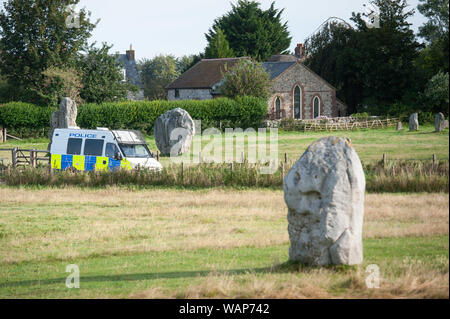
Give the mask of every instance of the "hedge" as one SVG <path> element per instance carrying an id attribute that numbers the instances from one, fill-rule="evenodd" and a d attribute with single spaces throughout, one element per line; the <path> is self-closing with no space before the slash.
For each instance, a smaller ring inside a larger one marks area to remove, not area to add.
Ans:
<path id="1" fill-rule="evenodd" d="M 54 107 L 44 107 L 22 102 L 11 102 L 6 104 L 0 105 L 0 126 L 8 128 L 10 134 L 22 137 L 37 137 L 46 136 L 47 133 L 50 127 L 50 120 L 51 114 L 57 109 Z"/>
<path id="2" fill-rule="evenodd" d="M 85 104 L 78 107 L 77 125 L 87 129 L 94 129 L 98 127 L 107 127 L 113 129 L 136 129 L 148 134 L 153 134 L 153 126 L 158 116 L 170 110 L 178 107 L 184 109 L 196 120 L 201 120 L 203 128 L 210 127 L 223 128 L 228 127 L 233 128 L 240 127 L 244 129 L 251 127 L 258 127 L 267 114 L 267 101 L 252 97 L 239 97 L 235 99 L 221 98 L 210 100 L 153 101 L 138 101 L 116 102 L 97 104 Z M 6 127 L 12 132 L 20 132 L 20 137 L 43 135 L 49 128 L 51 114 L 57 109 L 53 107 L 42 107 L 20 102 L 12 102 L 0 106 L 0 126 Z"/>
<path id="3" fill-rule="evenodd" d="M 234 128 L 239 127 L 243 128 L 258 127 L 267 114 L 267 101 L 252 97 L 239 97 L 235 99 L 221 98 L 209 100 L 153 101 L 135 101 L 95 104 L 89 104 L 81 105 L 78 111 L 77 124 L 81 127 L 86 128 L 107 127 L 113 129 L 137 129 L 152 135 L 153 130 L 153 126 L 158 116 L 169 110 L 179 107 L 187 111 L 193 119 L 202 121 L 202 127 L 230 127 Z"/>

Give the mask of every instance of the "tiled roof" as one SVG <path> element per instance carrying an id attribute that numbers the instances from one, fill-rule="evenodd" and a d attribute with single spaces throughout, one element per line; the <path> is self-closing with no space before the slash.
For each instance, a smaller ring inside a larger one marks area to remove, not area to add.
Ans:
<path id="1" fill-rule="evenodd" d="M 280 75 L 290 67 L 297 62 L 263 62 L 262 65 L 270 75 L 270 80 L 274 79 Z"/>
<path id="2" fill-rule="evenodd" d="M 222 80 L 223 74 L 230 70 L 239 60 L 248 58 L 225 58 L 221 59 L 203 59 L 166 87 L 166 89 L 204 89 L 213 88 L 213 86 Z"/>

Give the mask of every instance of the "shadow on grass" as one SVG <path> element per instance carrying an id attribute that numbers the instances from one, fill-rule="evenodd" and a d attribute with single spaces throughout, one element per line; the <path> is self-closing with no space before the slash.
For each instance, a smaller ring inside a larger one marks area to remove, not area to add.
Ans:
<path id="1" fill-rule="evenodd" d="M 170 279 L 206 277 L 210 275 L 220 276 L 221 275 L 228 275 L 235 276 L 249 274 L 271 274 L 294 273 L 298 273 L 307 272 L 315 269 L 324 268 L 332 272 L 348 273 L 357 268 L 354 266 L 337 266 L 315 267 L 289 261 L 284 263 L 269 267 L 257 268 L 249 268 L 214 271 L 210 270 L 193 271 L 175 272 L 149 273 L 107 275 L 87 276 L 80 276 L 80 283 L 97 282 L 115 282 L 138 281 L 147 280 Z M 24 286 L 36 286 L 58 284 L 65 284 L 67 277 L 61 278 L 34 280 L 17 281 L 0 283 L 0 288 L 4 288 Z"/>

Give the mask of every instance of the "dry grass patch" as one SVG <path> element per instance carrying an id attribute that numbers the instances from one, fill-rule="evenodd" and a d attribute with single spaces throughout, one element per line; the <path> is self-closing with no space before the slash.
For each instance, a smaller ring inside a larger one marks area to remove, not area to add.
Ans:
<path id="1" fill-rule="evenodd" d="M 155 251 L 180 250 L 193 250 L 203 248 L 230 248 L 248 246 L 261 247 L 288 244 L 286 208 L 281 191 L 256 190 L 244 191 L 214 189 L 201 191 L 153 190 L 134 191 L 121 188 L 110 188 L 102 190 L 82 190 L 77 188 L 36 190 L 0 188 L 0 257 L 3 263 L 9 263 L 34 260 L 66 260 L 74 258 Z M 416 236 L 431 236 L 449 233 L 449 200 L 446 194 L 383 195 L 369 194 L 366 198 L 366 211 L 364 231 L 364 238 Z"/>

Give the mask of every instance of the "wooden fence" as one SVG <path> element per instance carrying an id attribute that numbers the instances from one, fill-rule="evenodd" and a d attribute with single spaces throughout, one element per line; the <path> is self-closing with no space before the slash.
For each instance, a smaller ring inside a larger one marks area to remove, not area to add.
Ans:
<path id="1" fill-rule="evenodd" d="M 0 149 L 0 154 L 3 152 L 11 152 L 11 167 L 15 168 L 19 166 L 31 166 L 36 168 L 40 162 L 47 164 L 50 166 L 51 162 L 50 152 L 49 151 L 30 149 L 26 149 L 13 148 L 9 149 Z M 4 161 L 0 156 L 0 162 L 5 167 Z"/>
<path id="2" fill-rule="evenodd" d="M 398 118 L 388 118 L 386 119 L 369 119 L 362 121 L 354 121 L 354 122 L 339 120 L 332 121 L 322 120 L 304 120 L 294 121 L 290 123 L 283 123 L 280 127 L 294 130 L 307 132 L 316 131 L 334 131 L 345 130 L 345 131 L 361 129 L 375 129 L 380 128 L 395 127 L 398 122 Z"/>

